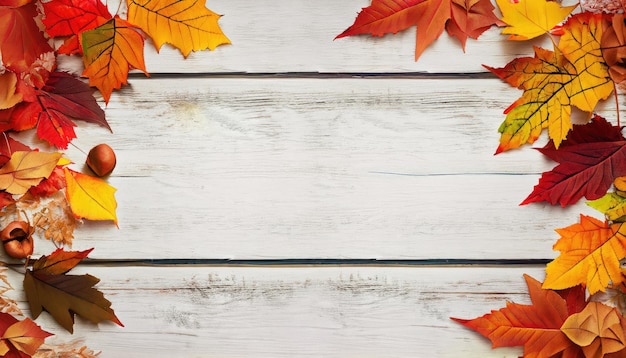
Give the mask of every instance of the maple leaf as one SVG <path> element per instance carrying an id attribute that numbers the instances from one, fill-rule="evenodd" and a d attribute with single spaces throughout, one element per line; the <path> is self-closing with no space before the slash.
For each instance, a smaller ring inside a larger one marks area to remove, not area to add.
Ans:
<path id="1" fill-rule="evenodd" d="M 508 346 L 524 346 L 524 357 L 551 357 L 563 352 L 575 352 L 580 349 L 572 343 L 560 329 L 569 315 L 566 301 L 557 293 L 553 291 L 542 289 L 540 282 L 527 275 L 524 275 L 527 284 L 532 305 L 526 305 L 511 303 L 507 303 L 506 307 L 477 318 L 469 320 L 456 318 L 452 319 L 490 339 L 494 348 Z"/>
<path id="2" fill-rule="evenodd" d="M 40 257 L 33 265 L 32 270 L 26 270 L 24 281 L 24 288 L 32 315 L 36 318 L 45 310 L 63 327 L 73 333 L 74 314 L 77 314 L 96 323 L 106 320 L 110 320 L 118 325 L 123 326 L 111 308 L 111 304 L 102 293 L 93 287 L 100 279 L 88 274 L 82 275 L 67 275 L 66 273 L 88 255 L 91 250 L 81 251 L 66 251 L 58 249 L 49 255 Z"/>
<path id="3" fill-rule="evenodd" d="M 626 256 L 626 226 L 622 227 L 622 223 L 609 225 L 605 222 L 581 214 L 579 223 L 555 231 L 562 237 L 554 244 L 553 249 L 561 252 L 559 256 L 546 266 L 546 277 L 543 285 L 544 289 L 562 289 L 582 284 L 586 286 L 590 294 L 605 290 L 610 284 L 616 285 L 624 281 L 620 266 L 620 260 Z"/>
<path id="4" fill-rule="evenodd" d="M 557 149 L 572 127 L 571 118 L 572 105 L 585 112 L 592 112 L 599 101 L 607 98 L 613 92 L 613 84 L 608 73 L 608 68 L 603 60 L 599 40 L 602 36 L 604 20 L 603 14 L 580 13 L 573 16 L 563 25 L 563 35 L 554 52 L 535 47 L 535 57 L 517 58 L 502 68 L 485 67 L 511 85 L 524 90 L 524 94 L 505 111 L 506 118 L 498 130 L 502 134 L 496 154 L 518 147 L 526 143 L 533 143 L 539 136 L 543 128 L 546 128 Z"/>
<path id="5" fill-rule="evenodd" d="M 509 34 L 509 40 L 528 40 L 542 35 L 548 32 L 567 17 L 577 5 L 562 7 L 560 3 L 554 1 L 544 0 L 520 0 L 516 1 L 502 0 L 495 0 L 503 15 L 502 19 L 508 26 L 502 30 L 502 34 Z"/>
<path id="6" fill-rule="evenodd" d="M 425 49 L 442 34 L 445 28 L 450 35 L 458 38 L 464 50 L 467 37 L 476 38 L 494 24 L 501 24 L 493 12 L 494 8 L 488 0 L 372 0 L 371 5 L 362 9 L 352 25 L 334 39 L 363 34 L 370 34 L 376 37 L 405 30 L 413 26 L 417 27 L 415 54 L 415 60 L 417 61 Z"/>
<path id="7" fill-rule="evenodd" d="M 65 149 L 76 136 L 73 128 L 75 124 L 72 119 L 84 121 L 97 124 L 111 130 L 105 118 L 104 112 L 93 97 L 91 88 L 83 82 L 69 74 L 60 72 L 51 73 L 45 86 L 41 89 L 33 89 L 32 94 L 26 97 L 24 101 L 17 106 L 13 114 L 12 129 L 19 131 L 27 130 L 36 127 L 38 136 L 59 148 Z"/>
<path id="8" fill-rule="evenodd" d="M 46 338 L 52 335 L 52 334 L 43 330 L 29 318 L 19 321 L 11 315 L 6 313 L 0 313 L 0 330 L 2 336 L 0 338 L 0 355 L 4 357 L 31 357 L 43 343 Z"/>
<path id="9" fill-rule="evenodd" d="M 114 195 L 116 189 L 111 186 L 101 179 L 73 171 L 65 168 L 66 188 L 67 199 L 75 216 L 93 220 L 112 220 L 117 224 L 116 210 L 117 204 Z"/>
<path id="10" fill-rule="evenodd" d="M 89 78 L 90 85 L 98 88 L 102 94 L 107 104 L 114 89 L 119 89 L 122 85 L 127 83 L 127 77 L 130 69 L 138 69 L 148 75 L 145 66 L 143 54 L 144 42 L 142 36 L 136 31 L 136 27 L 128 22 L 117 17 L 91 30 L 81 32 L 81 47 L 84 55 L 83 60 L 85 68 L 82 75 Z"/>
<path id="11" fill-rule="evenodd" d="M 621 128 L 610 124 L 603 117 L 595 116 L 589 124 L 574 126 L 569 138 L 563 142 L 558 151 L 553 141 L 548 142 L 545 147 L 537 149 L 544 155 L 560 164 L 548 172 L 544 172 L 531 193 L 521 204 L 522 205 L 534 202 L 546 201 L 553 205 L 558 203 L 564 207 L 575 203 L 584 196 L 589 200 L 594 200 L 603 196 L 612 184 L 614 178 L 626 175 L 626 141 L 621 134 Z"/>
<path id="12" fill-rule="evenodd" d="M 610 307 L 598 302 L 590 302 L 583 311 L 569 316 L 561 328 L 561 331 L 565 333 L 570 340 L 582 348 L 586 358 L 600 358 L 610 353 L 618 352 L 624 349 L 626 341 L 624 331 L 626 327 L 626 321 L 622 315 L 614 308 Z"/>
<path id="13" fill-rule="evenodd" d="M 128 21 L 142 28 L 152 39 L 158 52 L 164 43 L 168 43 L 180 50 L 184 57 L 188 56 L 190 52 L 208 49 L 213 51 L 218 45 L 230 44 L 230 40 L 225 35 L 219 26 L 218 21 L 221 16 L 205 7 L 204 1 L 198 0 L 180 0 L 173 2 L 169 0 L 129 0 L 128 5 Z"/>
<path id="14" fill-rule="evenodd" d="M 493 12 L 495 8 L 489 0 L 451 0 L 451 18 L 446 24 L 446 30 L 448 34 L 459 39 L 462 45 L 463 51 L 468 37 L 476 39 L 485 31 L 495 24 L 499 26 L 505 24 L 499 20 Z"/>
<path id="15" fill-rule="evenodd" d="M 43 179 L 49 176 L 61 156 L 61 153 L 51 153 L 31 151 L 17 151 L 12 154 L 10 161 L 0 168 L 0 189 L 12 194 L 24 194 L 31 186 L 36 185 Z"/>
<path id="16" fill-rule="evenodd" d="M 105 23 L 113 17 L 101 0 L 56 0 L 52 1 L 43 2 L 43 6 L 45 14 L 43 22 L 46 27 L 46 32 L 52 37 L 63 37 L 70 36 L 57 51 L 62 54 L 72 54 L 81 53 L 78 37 L 83 32 L 93 29 Z"/>
<path id="17" fill-rule="evenodd" d="M 15 7 L 8 6 L 0 7 L 0 52 L 2 55 L 2 62 L 6 68 L 16 73 L 28 72 L 31 66 L 42 54 L 53 51 L 37 25 L 35 18 L 38 17 L 37 4 L 33 2 L 24 4 L 23 6 Z"/>

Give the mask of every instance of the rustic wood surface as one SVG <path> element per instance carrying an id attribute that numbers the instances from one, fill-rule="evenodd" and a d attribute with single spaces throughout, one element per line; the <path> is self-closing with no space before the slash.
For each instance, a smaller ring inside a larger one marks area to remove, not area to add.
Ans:
<path id="1" fill-rule="evenodd" d="M 82 122 L 68 155 L 82 170 L 83 152 L 99 142 L 107 142 L 118 152 L 118 166 L 108 181 L 117 188 L 119 228 L 104 223 L 84 223 L 76 232 L 75 249 L 95 248 L 88 263 L 78 269 L 102 278 L 99 288 L 109 297 L 125 328 L 106 323 L 95 326 L 78 319 L 74 335 L 60 334 L 57 341 L 80 339 L 106 357 L 297 357 L 518 357 L 521 349 L 491 349 L 489 341 L 449 320 L 450 315 L 469 319 L 504 306 L 506 301 L 528 303 L 523 272 L 543 280 L 545 261 L 554 257 L 555 229 L 577 222 L 579 213 L 599 216 L 582 203 L 566 209 L 543 204 L 517 205 L 530 193 L 540 174 L 554 166 L 529 147 L 494 157 L 503 110 L 521 94 L 485 72 L 481 64 L 502 66 L 515 57 L 532 55 L 532 43 L 509 43 L 493 28 L 478 41 L 469 41 L 464 55 L 459 44 L 445 34 L 415 63 L 413 56 L 415 30 L 381 38 L 358 37 L 333 40 L 369 1 L 275 1 L 213 0 L 206 6 L 225 15 L 219 22 L 234 44 L 210 52 L 194 53 L 184 60 L 174 49 L 148 50 L 146 62 L 151 79 L 135 72 L 128 86 L 113 95 L 105 111 L 114 133 Z M 60 67 L 80 74 L 80 62 L 65 58 Z M 61 330 L 44 314 L 37 322 L 55 333 Z M 603 104 L 603 115 L 615 121 L 615 104 Z M 40 244 L 36 254 L 48 253 L 52 247 Z M 12 275 L 16 288 L 20 276 Z"/>

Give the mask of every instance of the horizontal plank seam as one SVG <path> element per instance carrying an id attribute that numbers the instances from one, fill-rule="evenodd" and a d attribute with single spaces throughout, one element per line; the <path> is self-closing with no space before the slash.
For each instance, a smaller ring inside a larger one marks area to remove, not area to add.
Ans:
<path id="1" fill-rule="evenodd" d="M 151 78 L 167 79 L 168 78 L 268 78 L 283 78 L 306 79 L 336 79 L 359 78 L 411 79 L 482 79 L 489 78 L 494 79 L 498 77 L 489 72 L 455 73 L 438 73 L 416 72 L 310 72 L 211 72 L 189 73 L 162 73 L 150 73 Z M 145 74 L 138 72 L 133 72 L 129 74 L 129 78 L 145 78 Z"/>
<path id="2" fill-rule="evenodd" d="M 360 259 L 314 258 L 274 259 L 199 259 L 179 258 L 177 259 L 84 259 L 80 265 L 99 266 L 175 266 L 245 266 L 260 267 L 283 266 L 311 266 L 324 267 L 341 266 L 364 267 L 370 266 L 427 267 L 466 266 L 545 266 L 551 259 Z"/>

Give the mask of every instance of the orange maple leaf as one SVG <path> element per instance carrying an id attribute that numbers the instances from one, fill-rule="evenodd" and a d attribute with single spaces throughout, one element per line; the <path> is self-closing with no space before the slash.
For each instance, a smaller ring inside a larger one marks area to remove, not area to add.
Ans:
<path id="1" fill-rule="evenodd" d="M 143 48 L 144 44 L 142 36 L 137 32 L 135 26 L 120 18 L 116 17 L 91 30 L 81 32 L 81 47 L 84 54 L 83 58 L 85 69 L 82 75 L 89 78 L 90 85 L 97 87 L 102 94 L 107 104 L 114 89 L 119 89 L 122 85 L 127 83 L 127 77 L 130 69 L 138 69 L 148 75 L 145 66 L 143 54 Z"/>
<path id="2" fill-rule="evenodd" d="M 502 68 L 485 67 L 511 85 L 524 90 L 524 94 L 505 111 L 507 115 L 499 130 L 502 135 L 496 154 L 511 149 L 516 148 L 526 143 L 533 143 L 539 136 L 543 128 L 547 128 L 549 136 L 557 149 L 572 128 L 571 117 L 572 106 L 586 112 L 592 112 L 599 102 L 607 98 L 613 91 L 613 85 L 601 52 L 599 39 L 602 37 L 603 27 L 607 25 L 603 14 L 582 13 L 571 17 L 563 27 L 564 34 L 554 52 L 535 47 L 535 57 L 517 58 Z"/>
<path id="3" fill-rule="evenodd" d="M 467 37 L 476 38 L 494 24 L 501 24 L 493 12 L 494 8 L 488 0 L 372 0 L 371 6 L 362 9 L 358 15 L 353 25 L 340 34 L 335 38 L 364 34 L 370 34 L 374 36 L 382 36 L 388 33 L 394 33 L 416 26 L 417 30 L 415 53 L 415 60 L 417 60 L 428 46 L 441 35 L 445 27 L 449 34 L 458 38 L 464 47 Z"/>
<path id="4" fill-rule="evenodd" d="M 471 320 L 452 318 L 454 320 L 490 339 L 494 348 L 508 346 L 524 346 L 524 357 L 551 357 L 563 352 L 569 353 L 571 357 L 575 357 L 580 348 L 567 338 L 565 334 L 561 331 L 561 327 L 569 316 L 567 301 L 554 291 L 542 289 L 540 282 L 527 275 L 524 275 L 527 284 L 532 305 L 527 305 L 508 303 L 506 307 L 499 310 L 494 310 L 488 314 Z"/>
<path id="5" fill-rule="evenodd" d="M 549 289 L 563 289 L 581 284 L 585 284 L 590 294 L 605 290 L 610 285 L 617 285 L 624 281 L 620 266 L 620 260 L 626 256 L 626 226 L 622 223 L 609 225 L 605 222 L 581 214 L 579 223 L 556 230 L 562 237 L 554 244 L 554 249 L 561 251 L 561 254 L 546 266 L 546 278 L 542 287 Z"/>
<path id="6" fill-rule="evenodd" d="M 163 44 L 168 43 L 179 49 L 185 58 L 190 52 L 208 49 L 212 50 L 221 45 L 230 43 L 229 39 L 225 36 L 218 24 L 218 20 L 221 16 L 206 8 L 203 1 L 197 0 L 180 0 L 176 1 L 166 0 L 129 0 L 128 5 L 128 21 L 142 28 L 153 39 L 157 52 Z"/>

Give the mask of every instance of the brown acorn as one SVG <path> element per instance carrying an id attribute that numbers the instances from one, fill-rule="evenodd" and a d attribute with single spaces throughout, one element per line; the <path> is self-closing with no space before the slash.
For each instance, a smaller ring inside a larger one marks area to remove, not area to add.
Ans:
<path id="1" fill-rule="evenodd" d="M 97 176 L 102 177 L 107 175 L 112 172 L 116 165 L 116 158 L 115 153 L 112 148 L 108 145 L 103 143 L 95 146 L 89 152 L 86 161 L 86 163 L 89 167 Z"/>
<path id="2" fill-rule="evenodd" d="M 0 233 L 0 237 L 5 251 L 10 257 L 21 259 L 29 256 L 33 253 L 34 245 L 32 236 L 33 230 L 29 223 L 24 221 L 13 221 L 6 226 Z"/>

